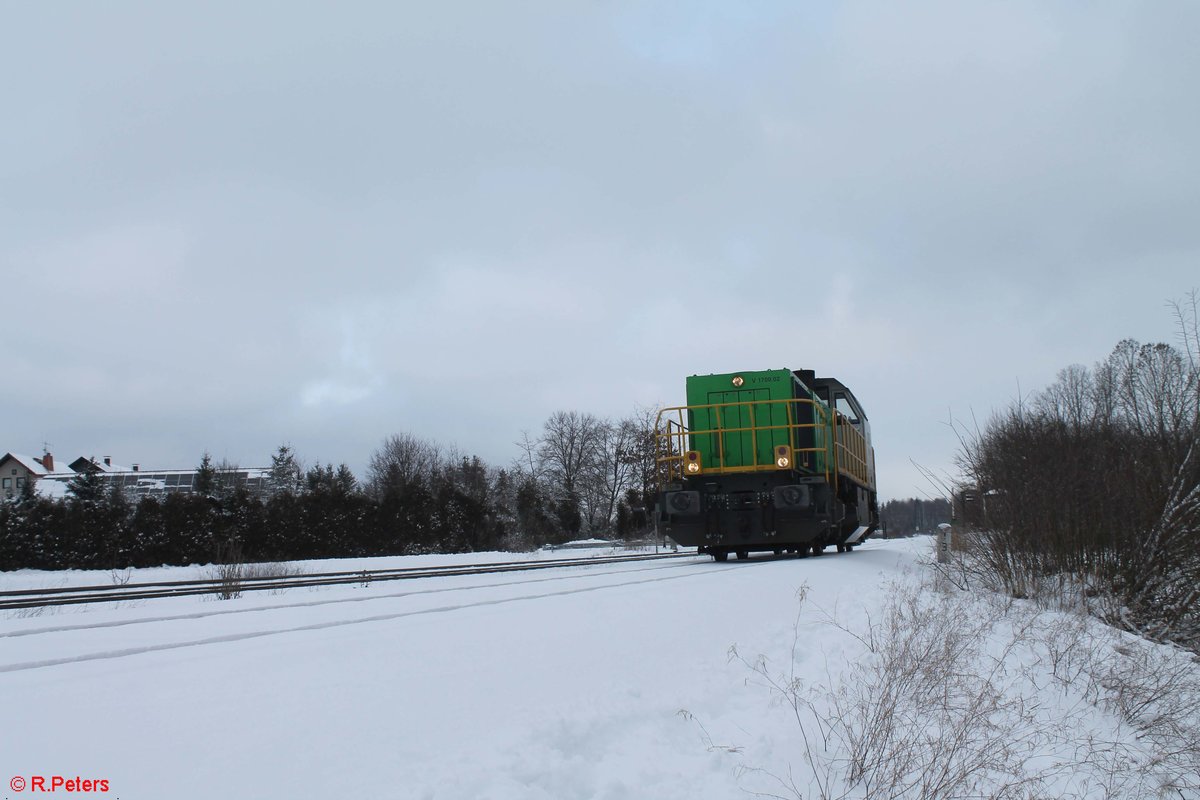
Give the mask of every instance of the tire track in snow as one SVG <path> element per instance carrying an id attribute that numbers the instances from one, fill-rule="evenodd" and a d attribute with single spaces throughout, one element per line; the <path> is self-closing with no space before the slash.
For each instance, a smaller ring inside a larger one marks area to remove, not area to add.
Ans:
<path id="1" fill-rule="evenodd" d="M 676 580 L 744 568 L 750 564 L 734 564 L 678 575 L 649 578 L 538 594 L 530 594 L 419 610 L 376 615 L 347 620 L 338 620 L 279 629 L 224 635 L 189 641 L 129 648 L 55 659 L 0 665 L 0 673 L 25 671 L 92 661 L 113 659 L 172 650 L 235 642 L 286 634 L 321 630 L 367 623 L 388 621 L 424 615 L 502 605 L 510 603 L 581 594 L 617 588 Z"/>

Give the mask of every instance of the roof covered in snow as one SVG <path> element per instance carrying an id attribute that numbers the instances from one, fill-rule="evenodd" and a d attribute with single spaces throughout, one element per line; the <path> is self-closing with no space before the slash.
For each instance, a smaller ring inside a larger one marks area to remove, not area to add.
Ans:
<path id="1" fill-rule="evenodd" d="M 56 473 L 38 481 L 34 485 L 34 491 L 38 496 L 53 499 L 61 499 L 66 498 L 69 494 L 69 485 L 67 476 Z"/>
<path id="2" fill-rule="evenodd" d="M 0 460 L 0 465 L 11 459 L 15 461 L 29 472 L 39 476 L 45 475 L 46 471 L 40 462 L 36 459 L 28 455 L 8 452 Z"/>
<path id="3" fill-rule="evenodd" d="M 92 457 L 81 457 L 70 463 L 70 468 L 77 471 L 87 468 L 89 464 L 97 470 L 103 472 L 132 472 L 130 467 L 109 463 L 107 458 L 99 459 Z"/>

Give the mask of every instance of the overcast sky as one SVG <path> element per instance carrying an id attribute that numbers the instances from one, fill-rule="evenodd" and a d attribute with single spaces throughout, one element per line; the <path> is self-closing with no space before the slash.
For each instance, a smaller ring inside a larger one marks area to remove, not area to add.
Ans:
<path id="1" fill-rule="evenodd" d="M 306 462 L 346 462 L 359 474 L 384 436 L 404 430 L 507 465 L 516 440 L 561 408 L 620 418 L 638 406 L 682 404 L 685 375 L 786 367 L 838 377 L 855 391 L 871 418 L 884 499 L 933 492 L 911 462 L 949 472 L 957 442 L 946 420 L 987 416 L 1072 363 L 1094 364 L 1120 340 L 1175 341 L 1168 302 L 1200 284 L 1200 3 L 1074 3 L 543 2 L 303 3 L 35 3 L 0 1 L 0 287 L 4 357 L 0 380 L 0 451 L 104 456 L 149 468 L 193 467 L 205 450 L 245 466 L 266 464 L 279 443 L 290 442 Z"/>

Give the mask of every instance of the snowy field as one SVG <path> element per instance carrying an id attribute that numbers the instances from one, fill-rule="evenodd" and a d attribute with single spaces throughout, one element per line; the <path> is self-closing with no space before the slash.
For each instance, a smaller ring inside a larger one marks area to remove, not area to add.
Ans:
<path id="1" fill-rule="evenodd" d="M 865 620 L 931 630 L 950 617 L 988 664 L 1004 663 L 1003 691 L 1029 691 L 1050 723 L 1106 740 L 1108 754 L 1145 777 L 1141 783 L 1091 777 L 1106 770 L 1065 765 L 1080 751 L 1058 734 L 1020 739 L 1022 763 L 1059 797 L 1155 796 L 1161 777 L 1140 767 L 1151 751 L 1136 727 L 1090 692 L 1079 665 L 1044 655 L 1039 645 L 1004 648 L 1023 624 L 1062 637 L 1093 637 L 1089 649 L 1119 648 L 1164 658 L 1184 673 L 1197 667 L 1183 656 L 1108 634 L 1089 622 L 969 597 L 944 600 L 926 584 L 931 540 L 870 541 L 851 554 L 716 564 L 707 558 L 583 567 L 253 594 L 230 600 L 183 598 L 31 615 L 15 612 L 0 620 L 0 697 L 6 707 L 0 761 L 3 777 L 65 776 L 108 781 L 108 797 L 136 800 L 171 798 L 632 798 L 736 798 L 759 790 L 790 798 L 839 793 L 837 757 L 805 749 L 803 733 L 850 691 L 840 680 L 871 684 L 888 654 L 865 634 Z M 448 562 L 448 557 L 307 564 L 310 571 Z M 88 583 L 98 574 L 9 573 L 0 577 L 7 589 L 36 579 Z M 920 720 L 933 749 L 955 731 L 953 717 Z M 135 570 L 133 581 L 187 576 L 181 570 Z M 908 617 L 887 616 L 897 595 L 914 608 Z M 997 719 L 1023 724 L 1025 712 L 1006 707 Z M 887 796 L 858 786 L 848 796 Z M 898 796 L 920 797 L 920 786 Z"/>

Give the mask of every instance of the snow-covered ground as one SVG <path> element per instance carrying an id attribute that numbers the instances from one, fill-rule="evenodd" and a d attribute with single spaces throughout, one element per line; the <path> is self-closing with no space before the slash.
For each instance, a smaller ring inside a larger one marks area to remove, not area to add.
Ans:
<path id="1" fill-rule="evenodd" d="M 869 613 L 879 621 L 898 585 L 918 585 L 931 540 L 870 541 L 852 554 L 717 564 L 706 558 L 555 569 L 542 572 L 459 577 L 249 595 L 233 600 L 182 598 L 30 616 L 14 612 L 0 622 L 0 698 L 4 705 L 0 777 L 59 776 L 104 779 L 119 798 L 521 798 L 732 798 L 757 788 L 783 793 L 774 778 L 792 773 L 803 789 L 811 778 L 795 713 L 763 679 L 797 669 L 815 685 L 834 682 L 864 656 L 863 643 L 829 619 L 859 626 Z M 1075 706 L 1050 677 L 1045 681 L 1056 712 Z M 1116 725 L 1115 717 L 1099 711 L 1086 717 L 1092 726 Z M 153 570 L 132 580 L 181 577 L 170 570 Z M 7 589 L 30 576 L 17 573 L 3 576 Z M 305 565 L 309 572 L 339 567 L 323 563 Z"/>

